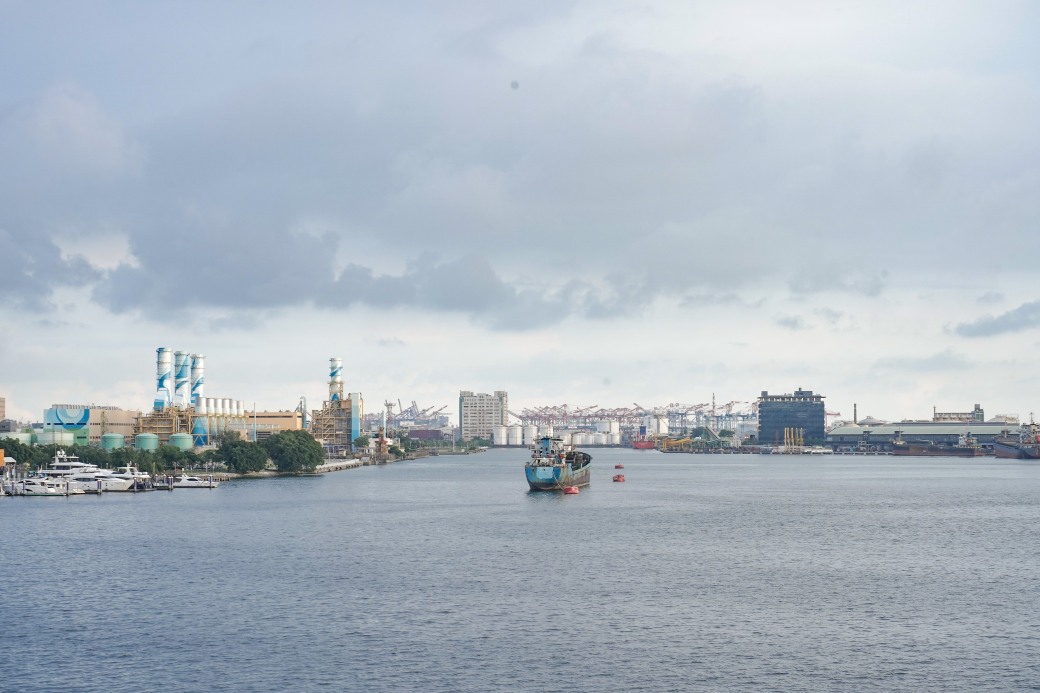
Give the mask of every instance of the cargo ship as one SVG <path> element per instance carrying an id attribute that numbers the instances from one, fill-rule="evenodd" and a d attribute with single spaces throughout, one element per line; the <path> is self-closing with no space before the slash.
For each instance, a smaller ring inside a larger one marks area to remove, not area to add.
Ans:
<path id="1" fill-rule="evenodd" d="M 544 436 L 537 441 L 532 450 L 531 458 L 525 466 L 525 473 L 531 491 L 547 491 L 562 490 L 566 487 L 575 487 L 588 486 L 590 481 L 591 456 L 584 452 L 574 450 L 572 446 L 565 446 L 561 439 Z"/>
<path id="2" fill-rule="evenodd" d="M 1009 434 L 996 437 L 993 442 L 993 450 L 996 457 L 1008 459 L 1040 459 L 1040 436 L 1037 431 L 1038 425 L 1032 422 L 1027 429 L 1025 427 L 1016 434 Z"/>
<path id="3" fill-rule="evenodd" d="M 936 444 L 929 441 L 910 442 L 899 440 L 893 442 L 892 447 L 893 454 L 899 456 L 930 456 L 953 457 L 975 457 L 985 455 L 985 450 L 976 444 L 970 435 L 961 436 L 957 444 L 953 445 Z"/>
<path id="4" fill-rule="evenodd" d="M 656 445 L 656 441 L 652 438 L 639 437 L 641 438 L 634 438 L 631 442 L 631 447 L 634 449 L 655 449 Z"/>

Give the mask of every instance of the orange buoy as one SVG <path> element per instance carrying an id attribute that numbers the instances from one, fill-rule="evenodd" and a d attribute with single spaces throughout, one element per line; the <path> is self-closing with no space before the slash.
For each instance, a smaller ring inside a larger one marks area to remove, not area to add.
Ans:
<path id="1" fill-rule="evenodd" d="M 580 493 L 577 486 L 567 486 L 563 488 L 564 494 L 572 495 Z"/>
<path id="2" fill-rule="evenodd" d="M 623 482 L 625 481 L 625 477 L 623 474 L 613 475 L 613 481 L 616 482 Z"/>

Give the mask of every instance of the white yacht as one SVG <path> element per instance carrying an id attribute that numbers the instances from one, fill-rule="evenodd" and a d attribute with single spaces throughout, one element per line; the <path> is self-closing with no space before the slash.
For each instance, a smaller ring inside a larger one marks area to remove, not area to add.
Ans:
<path id="1" fill-rule="evenodd" d="M 104 469 L 82 462 L 76 455 L 68 455 L 64 450 L 59 449 L 52 460 L 50 466 L 44 469 L 38 470 L 33 478 L 45 478 L 68 481 L 70 485 L 87 493 L 105 491 L 127 491 L 133 486 L 134 480 L 115 476 L 111 470 Z"/>
<path id="2" fill-rule="evenodd" d="M 152 482 L 152 478 L 148 473 L 141 471 L 134 466 L 120 466 L 112 474 L 113 478 L 127 479 L 131 480 L 131 491 L 136 486 L 136 490 L 148 490 L 153 488 Z"/>
<path id="3" fill-rule="evenodd" d="M 52 478 L 39 476 L 35 476 L 13 483 L 12 487 L 14 495 L 33 496 L 53 496 L 82 495 L 86 492 L 73 482 L 67 479 Z"/>
<path id="4" fill-rule="evenodd" d="M 206 478 L 202 478 L 197 476 L 188 476 L 183 474 L 175 479 L 172 485 L 175 488 L 215 488 L 219 486 L 219 481 L 213 480 L 212 476 Z"/>

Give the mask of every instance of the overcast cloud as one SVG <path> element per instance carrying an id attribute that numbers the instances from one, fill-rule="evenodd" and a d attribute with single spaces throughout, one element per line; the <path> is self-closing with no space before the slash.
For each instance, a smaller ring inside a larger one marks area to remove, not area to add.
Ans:
<path id="1" fill-rule="evenodd" d="M 1032 2 L 568 2 L 482 3 L 303 3 L 0 3 L 0 302 L 0 391 L 14 413 L 32 418 L 53 401 L 89 401 L 137 408 L 150 403 L 156 346 L 214 353 L 206 380 L 268 408 L 292 407 L 300 393 L 320 402 L 329 355 L 354 365 L 347 386 L 371 397 L 450 403 L 460 389 L 509 390 L 516 404 L 658 402 L 753 399 L 759 391 L 813 387 L 839 402 L 864 401 L 876 417 L 919 416 L 981 402 L 1010 413 L 1032 411 L 1033 392 L 1021 378 L 1040 339 L 1036 266 L 1040 256 L 1040 11 Z M 255 382 L 256 362 L 291 358 L 298 365 Z M 113 356 L 109 372 L 84 367 L 101 352 Z"/>

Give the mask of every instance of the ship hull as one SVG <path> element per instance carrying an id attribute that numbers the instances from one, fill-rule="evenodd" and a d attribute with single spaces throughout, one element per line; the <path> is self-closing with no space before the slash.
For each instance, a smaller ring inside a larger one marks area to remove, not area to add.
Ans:
<path id="1" fill-rule="evenodd" d="M 634 449 L 655 449 L 655 442 L 652 440 L 633 440 L 631 446 Z"/>
<path id="2" fill-rule="evenodd" d="M 1040 459 L 1040 446 L 1034 445 L 1019 445 L 1021 444 L 994 441 L 993 446 L 994 453 L 996 457 L 1006 459 Z"/>
<path id="3" fill-rule="evenodd" d="M 526 476 L 531 491 L 556 491 L 568 486 L 588 486 L 590 482 L 590 468 L 588 464 L 575 472 L 569 464 L 562 467 L 529 466 L 525 468 Z"/>
<path id="4" fill-rule="evenodd" d="M 955 446 L 921 445 L 909 444 L 911 445 L 893 446 L 893 454 L 897 456 L 915 456 L 956 457 L 974 457 L 983 456 L 985 453 L 982 448 L 970 446 Z"/>

